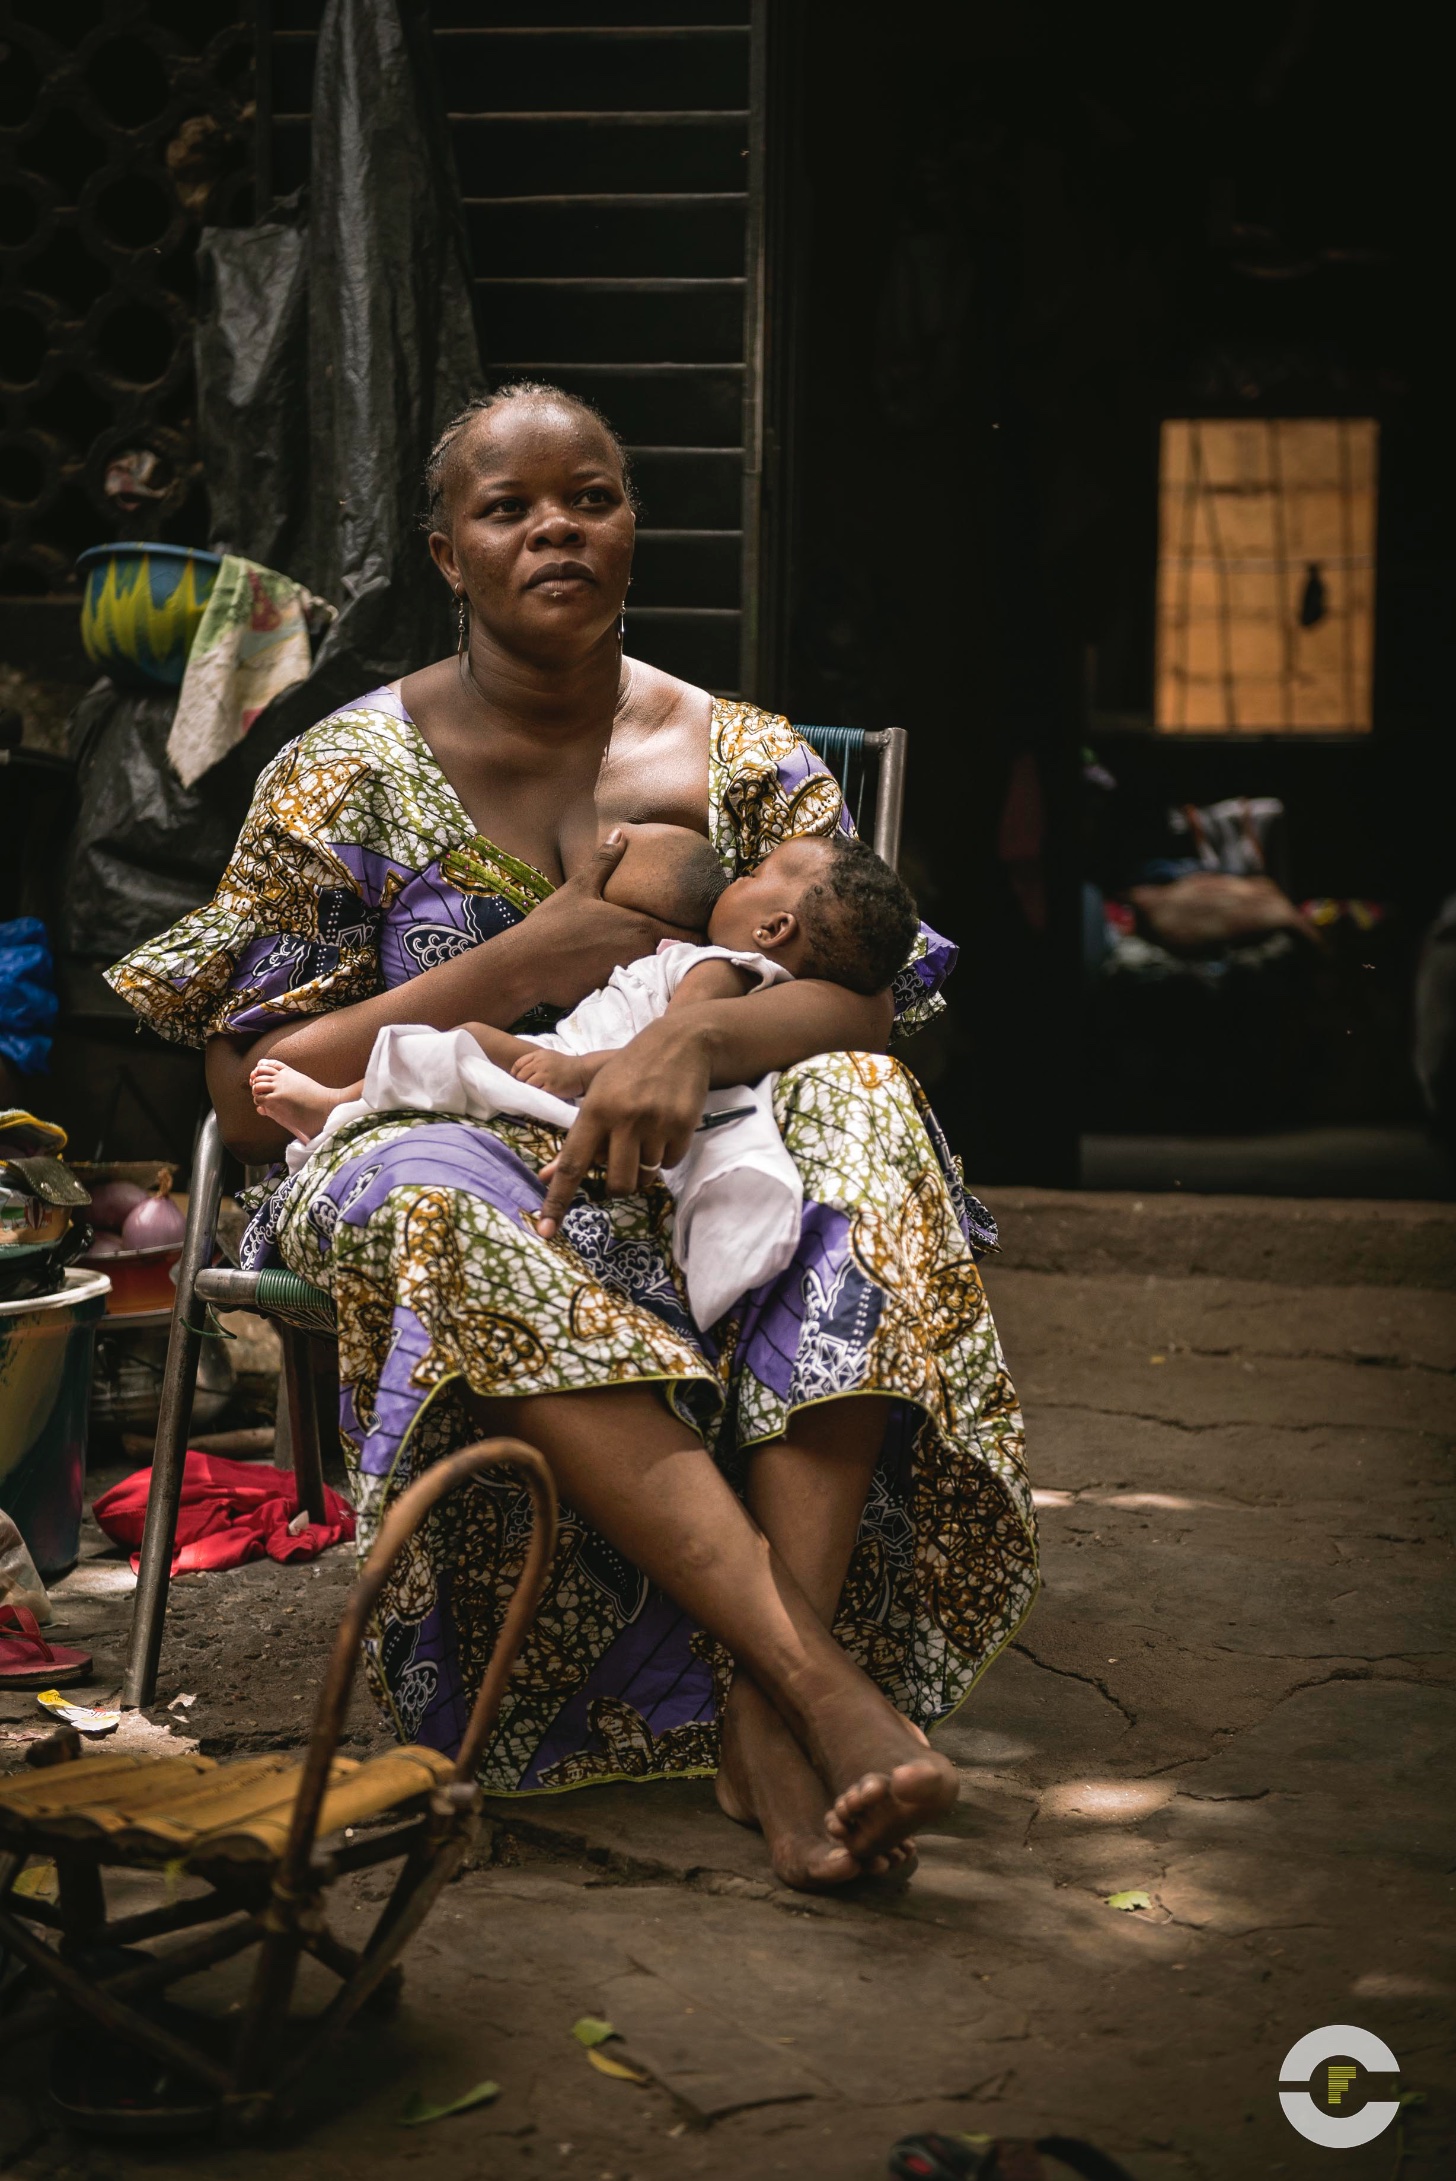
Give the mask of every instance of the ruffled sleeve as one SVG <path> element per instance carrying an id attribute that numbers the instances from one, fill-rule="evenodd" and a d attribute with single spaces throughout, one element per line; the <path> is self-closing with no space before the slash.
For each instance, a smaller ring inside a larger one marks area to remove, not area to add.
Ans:
<path id="1" fill-rule="evenodd" d="M 796 733 L 786 718 L 764 713 L 753 705 L 715 701 L 710 746 L 710 836 L 726 870 L 734 877 L 753 870 L 781 841 L 806 835 L 856 832 L 838 782 L 820 757 Z M 922 921 L 908 960 L 893 982 L 896 1036 L 904 1037 L 921 1028 L 945 1008 L 941 988 L 955 966 L 959 948 Z"/>
<path id="2" fill-rule="evenodd" d="M 261 774 L 236 848 L 212 900 L 124 957 L 106 973 L 109 983 L 153 1029 L 172 1042 L 197 1045 L 221 1031 L 255 1036 L 284 1022 L 353 1003 L 381 990 L 379 939 L 381 908 L 368 900 L 360 877 L 329 837 L 338 835 L 338 820 L 373 770 L 366 754 L 333 748 L 314 728 L 283 750 Z"/>

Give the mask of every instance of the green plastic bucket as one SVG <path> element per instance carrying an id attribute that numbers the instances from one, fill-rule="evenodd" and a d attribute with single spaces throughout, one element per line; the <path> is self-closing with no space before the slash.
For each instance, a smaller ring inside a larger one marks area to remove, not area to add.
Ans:
<path id="1" fill-rule="evenodd" d="M 53 1294 L 0 1303 L 0 1506 L 14 1519 L 42 1578 L 58 1576 L 78 1558 L 95 1334 L 111 1284 L 104 1273 L 72 1270 L 65 1275 L 65 1287 Z"/>

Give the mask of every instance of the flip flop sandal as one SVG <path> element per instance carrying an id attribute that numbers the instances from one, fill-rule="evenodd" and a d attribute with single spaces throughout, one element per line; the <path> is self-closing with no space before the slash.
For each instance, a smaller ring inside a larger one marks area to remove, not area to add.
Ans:
<path id="1" fill-rule="evenodd" d="M 0 1688 L 37 1689 L 67 1685 L 89 1678 L 93 1669 L 91 1653 L 64 1645 L 51 1645 L 42 1634 L 34 1614 L 27 1607 L 8 1604 L 0 1605 Z"/>
<path id="2" fill-rule="evenodd" d="M 1132 2181 L 1122 2165 L 1084 2140 L 1051 2136 L 1039 2139 L 987 2139 L 930 2132 L 902 2139 L 890 2150 L 889 2171 L 896 2181 L 1051 2181 L 1042 2162 L 1044 2155 L 1088 2181 Z"/>

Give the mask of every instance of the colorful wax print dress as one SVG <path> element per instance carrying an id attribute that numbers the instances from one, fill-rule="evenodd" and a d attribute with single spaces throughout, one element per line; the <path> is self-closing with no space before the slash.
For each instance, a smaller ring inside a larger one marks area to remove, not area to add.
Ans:
<path id="1" fill-rule="evenodd" d="M 1018 1409 L 976 1269 L 958 1172 L 916 1082 L 893 1058 L 842 1052 L 785 1069 L 777 1086 L 776 1115 L 804 1182 L 803 1243 L 789 1271 L 747 1295 L 707 1337 L 694 1328 L 669 1246 L 672 1204 L 663 1188 L 614 1199 L 589 1183 L 549 1243 L 529 1225 L 559 1133 L 521 1120 L 482 1122 L 403 1112 L 360 1119 L 267 1199 L 247 1234 L 244 1263 L 282 1261 L 332 1294 L 339 1323 L 342 1439 L 367 1551 L 387 1503 L 424 1465 L 474 1437 L 465 1397 L 653 1384 L 739 1485 L 748 1449 L 781 1434 L 796 1408 L 869 1391 L 892 1396 L 885 1438 L 835 1630 L 896 1705 L 927 1728 L 954 1708 L 1023 1620 L 1035 1590 L 1035 1535 Z M 215 900 L 117 964 L 110 981 L 164 1036 L 196 1043 L 217 1032 L 251 1034 L 389 989 L 516 923 L 552 890 L 550 880 L 482 839 L 393 690 L 378 690 L 308 730 L 268 766 Z M 719 1647 L 569 1508 L 542 1605 L 513 1678 L 481 1777 L 498 1794 L 712 1771 L 728 1660 Z M 522 1563 L 529 1521 L 523 1492 L 504 1480 L 465 1487 L 436 1510 L 391 1577 L 370 1651 L 375 1684 L 402 1737 L 453 1750 Z M 714 703 L 709 756 L 709 830 L 727 871 L 740 875 L 787 837 L 849 827 L 838 784 L 784 721 L 742 703 Z M 956 950 L 924 929 L 895 988 L 902 1026 L 932 1012 Z"/>

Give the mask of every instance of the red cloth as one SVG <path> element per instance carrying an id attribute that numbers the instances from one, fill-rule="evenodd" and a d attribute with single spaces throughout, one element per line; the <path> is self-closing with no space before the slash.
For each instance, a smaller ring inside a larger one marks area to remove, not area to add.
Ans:
<path id="1" fill-rule="evenodd" d="M 237 1463 L 191 1449 L 187 1451 L 172 1573 L 230 1568 L 265 1554 L 283 1563 L 315 1558 L 331 1545 L 354 1539 L 354 1512 L 340 1495 L 325 1487 L 326 1523 L 308 1525 L 294 1536 L 288 1529 L 299 1508 L 294 1477 L 267 1462 Z M 96 1500 L 92 1511 L 104 1532 L 115 1541 L 137 1549 L 142 1539 L 152 1472 L 148 1467 L 123 1480 Z M 139 1566 L 139 1551 L 132 1550 L 132 1567 Z"/>

